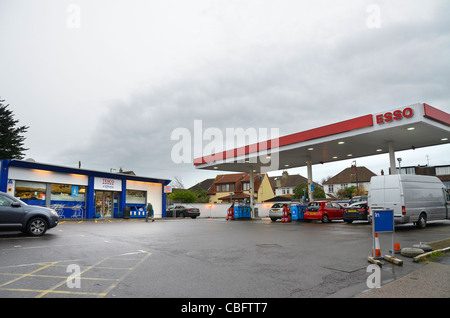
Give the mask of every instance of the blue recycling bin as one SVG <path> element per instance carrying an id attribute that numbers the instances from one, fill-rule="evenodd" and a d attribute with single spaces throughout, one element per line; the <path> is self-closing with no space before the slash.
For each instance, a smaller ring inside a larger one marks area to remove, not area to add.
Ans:
<path id="1" fill-rule="evenodd" d="M 240 214 L 239 212 L 240 208 L 239 206 L 235 206 L 234 209 L 234 218 L 237 219 L 239 218 Z"/>
<path id="2" fill-rule="evenodd" d="M 298 220 L 303 220 L 304 218 L 304 214 L 306 210 L 306 205 L 299 205 L 298 208 Z"/>
<path id="3" fill-rule="evenodd" d="M 250 218 L 251 216 L 251 212 L 250 212 L 251 210 L 249 206 L 245 206 L 244 209 L 244 216 L 242 217 L 246 218 Z"/>
<path id="4" fill-rule="evenodd" d="M 250 206 L 235 206 L 234 209 L 234 217 L 235 219 L 242 218 L 251 218 L 251 210 Z"/>
<path id="5" fill-rule="evenodd" d="M 291 205 L 290 210 L 291 216 L 291 220 L 298 220 L 299 218 L 298 219 L 299 206 L 295 205 Z"/>

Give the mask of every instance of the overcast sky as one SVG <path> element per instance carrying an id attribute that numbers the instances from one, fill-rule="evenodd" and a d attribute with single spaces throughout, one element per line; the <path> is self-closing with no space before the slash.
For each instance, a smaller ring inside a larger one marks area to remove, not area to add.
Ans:
<path id="1" fill-rule="evenodd" d="M 330 1 L 270 0 L 0 0 L 0 97 L 9 104 L 20 124 L 31 126 L 25 136 L 26 156 L 40 162 L 77 167 L 80 160 L 83 168 L 107 171 L 121 167 L 143 176 L 172 179 L 176 176 L 188 187 L 218 173 L 196 170 L 191 163 L 174 164 L 170 151 L 177 142 L 170 139 L 174 129 L 185 127 L 193 132 L 194 120 L 202 120 L 202 128 L 279 128 L 280 136 L 356 117 L 421 102 L 425 102 L 450 113 L 450 0 L 415 1 L 405 0 L 390 1 L 362 0 Z M 399 153 L 403 160 L 401 165 L 449 164 L 450 149 L 448 145 Z M 313 179 L 319 182 L 349 166 L 351 161 L 342 161 L 313 167 Z M 389 167 L 387 154 L 355 160 L 378 174 Z M 288 170 L 306 176 L 306 168 Z"/>

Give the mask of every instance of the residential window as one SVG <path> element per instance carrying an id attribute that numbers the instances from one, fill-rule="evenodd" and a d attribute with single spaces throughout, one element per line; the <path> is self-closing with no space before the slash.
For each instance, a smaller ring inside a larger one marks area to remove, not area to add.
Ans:
<path id="1" fill-rule="evenodd" d="M 413 167 L 409 167 L 407 168 L 403 168 L 399 169 L 399 168 L 396 169 L 398 174 L 415 174 L 415 168 Z"/>
<path id="2" fill-rule="evenodd" d="M 243 189 L 244 191 L 248 190 L 246 191 L 250 190 L 250 184 L 248 183 L 242 183 Z"/>
<path id="3" fill-rule="evenodd" d="M 334 191 L 334 186 L 332 185 L 328 185 L 328 192 L 333 193 Z"/>
<path id="4" fill-rule="evenodd" d="M 234 192 L 235 188 L 234 183 L 230 184 L 224 184 L 216 185 L 216 192 Z"/>
<path id="5" fill-rule="evenodd" d="M 450 166 L 446 166 L 444 167 L 437 167 L 435 168 L 436 174 L 437 175 L 450 175 Z"/>

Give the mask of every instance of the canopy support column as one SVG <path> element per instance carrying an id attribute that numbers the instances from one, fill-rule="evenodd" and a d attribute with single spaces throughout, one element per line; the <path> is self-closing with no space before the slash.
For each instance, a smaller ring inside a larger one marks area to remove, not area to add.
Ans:
<path id="1" fill-rule="evenodd" d="M 253 169 L 250 169 L 249 177 L 250 185 L 249 183 L 250 189 L 250 200 L 251 216 L 252 220 L 255 216 L 254 209 L 254 173 Z"/>
<path id="2" fill-rule="evenodd" d="M 312 177 L 312 165 L 310 160 L 309 160 L 305 163 L 307 163 L 307 169 L 308 187 L 308 196 L 311 203 L 314 199 L 313 197 L 312 184 L 313 184 Z"/>
<path id="3" fill-rule="evenodd" d="M 394 145 L 393 141 L 389 141 L 388 143 L 389 151 L 390 169 L 390 174 L 397 174 L 396 167 L 396 162 L 395 164 L 396 159 L 395 156 Z"/>

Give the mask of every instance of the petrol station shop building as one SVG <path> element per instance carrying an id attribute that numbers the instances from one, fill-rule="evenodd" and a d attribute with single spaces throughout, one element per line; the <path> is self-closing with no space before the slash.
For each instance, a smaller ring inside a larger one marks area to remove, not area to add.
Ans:
<path id="1" fill-rule="evenodd" d="M 0 190 L 19 198 L 27 204 L 51 207 L 55 209 L 62 218 L 78 218 L 88 219 L 108 217 L 119 218 L 123 217 L 126 210 L 126 217 L 135 218 L 145 217 L 144 208 L 148 203 L 152 204 L 155 217 L 165 217 L 166 195 L 163 188 L 169 184 L 170 180 L 150 178 L 120 173 L 112 173 L 52 165 L 37 162 L 6 159 L 8 160 L 0 160 Z"/>

